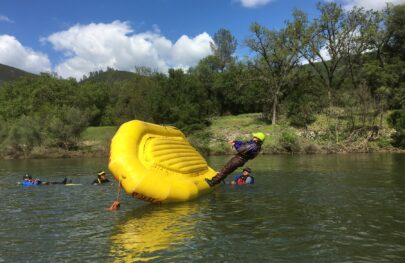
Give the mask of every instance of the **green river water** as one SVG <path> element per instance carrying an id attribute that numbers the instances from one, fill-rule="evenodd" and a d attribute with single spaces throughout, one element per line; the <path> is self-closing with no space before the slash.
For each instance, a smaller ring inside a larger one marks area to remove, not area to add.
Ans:
<path id="1" fill-rule="evenodd" d="M 114 212 L 104 211 L 116 198 L 117 184 L 97 186 L 90 185 L 99 169 L 107 169 L 107 159 L 8 160 L 0 160 L 0 262 L 234 262 L 405 262 L 405 154 L 349 154 L 341 155 L 260 156 L 249 163 L 256 180 L 255 185 L 247 186 L 221 185 L 220 189 L 190 202 L 166 205 L 151 205 L 124 195 L 121 202 L 121 210 Z M 79 186 L 51 185 L 25 188 L 16 184 L 26 172 L 45 181 L 60 181 L 66 176 Z M 229 157 L 211 157 L 207 160 L 213 168 L 218 169 Z"/>

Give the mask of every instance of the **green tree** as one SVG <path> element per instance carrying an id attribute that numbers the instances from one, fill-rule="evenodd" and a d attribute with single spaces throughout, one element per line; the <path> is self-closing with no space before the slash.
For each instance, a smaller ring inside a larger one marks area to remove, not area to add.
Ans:
<path id="1" fill-rule="evenodd" d="M 252 51 L 256 53 L 256 57 L 252 65 L 256 69 L 258 74 L 267 87 L 267 91 L 265 94 L 265 106 L 272 105 L 271 111 L 272 117 L 272 124 L 276 124 L 278 103 L 280 103 L 280 99 L 284 92 L 290 79 L 300 60 L 300 57 L 298 51 L 298 43 L 291 33 L 289 28 L 276 31 L 270 30 L 256 23 L 252 23 L 250 30 L 253 34 L 253 36 L 246 39 L 246 44 Z M 270 112 L 265 107 L 264 117 L 269 120 Z"/>
<path id="2" fill-rule="evenodd" d="M 206 98 L 202 97 L 200 102 L 206 110 L 206 114 L 209 116 L 218 115 L 222 115 L 225 109 L 224 102 L 224 97 L 223 90 L 217 85 L 218 79 L 221 75 L 220 71 L 221 69 L 221 62 L 218 56 L 210 55 L 200 60 L 196 67 L 188 70 L 189 74 L 195 78 L 200 83 L 201 87 L 206 93 Z"/>
<path id="3" fill-rule="evenodd" d="M 207 96 L 206 91 L 198 80 L 195 75 L 186 74 L 180 69 L 170 69 L 168 77 L 164 76 L 165 75 L 160 76 L 159 84 L 154 94 L 153 113 L 153 118 L 157 123 L 174 125 L 186 132 L 188 132 L 202 128 L 207 124 L 207 110 L 201 101 L 206 101 Z"/>
<path id="4" fill-rule="evenodd" d="M 237 42 L 236 38 L 232 35 L 231 31 L 223 28 L 221 28 L 215 33 L 213 37 L 214 43 L 211 43 L 211 47 L 215 56 L 219 59 L 220 64 L 219 65 L 219 69 L 222 71 L 234 62 L 234 58 L 233 55 L 235 52 L 237 46 Z"/>
<path id="5" fill-rule="evenodd" d="M 350 13 L 344 11 L 341 6 L 333 2 L 326 3 L 318 3 L 317 7 L 320 13 L 320 17 L 309 22 L 306 14 L 296 9 L 293 14 L 294 20 L 288 24 L 294 34 L 294 38 L 298 39 L 300 47 L 299 52 L 305 60 L 312 68 L 318 77 L 321 85 L 327 89 L 329 107 L 327 116 L 335 119 L 334 129 L 336 143 L 339 143 L 339 111 L 333 109 L 337 102 L 337 91 L 342 85 L 346 78 L 346 74 L 349 67 L 346 66 L 348 54 L 351 56 L 351 47 L 355 47 L 356 54 L 361 53 L 365 46 L 362 42 L 358 43 L 357 33 L 362 19 L 357 18 L 356 15 L 363 15 L 362 10 L 356 9 Z"/>
<path id="6" fill-rule="evenodd" d="M 290 120 L 290 124 L 296 127 L 306 127 L 316 120 L 316 116 L 325 106 L 325 96 L 326 98 L 325 90 L 318 86 L 315 80 L 314 73 L 308 65 L 302 65 L 295 73 L 288 87 L 288 98 L 286 98 L 287 110 L 287 116 Z"/>
<path id="7" fill-rule="evenodd" d="M 11 124 L 8 129 L 7 135 L 3 135 L 4 139 L 2 145 L 3 150 L 3 154 L 17 157 L 21 154 L 26 156 L 30 153 L 34 146 L 41 144 L 41 128 L 38 119 L 33 118 L 23 115 Z"/>
<path id="8" fill-rule="evenodd" d="M 392 142 L 393 146 L 403 148 L 405 148 L 405 110 L 403 109 L 401 110 L 397 110 L 391 113 L 388 119 L 388 121 L 391 127 L 395 128 L 396 131 L 392 136 L 393 141 Z"/>
<path id="9" fill-rule="evenodd" d="M 400 4 L 402 5 L 388 6 L 388 10 L 389 14 L 388 13 L 386 24 L 390 37 L 388 44 L 388 49 L 392 57 L 399 59 L 403 61 L 405 60 L 405 26 L 404 28 L 405 22 L 405 4 Z"/>
<path id="10" fill-rule="evenodd" d="M 87 126 L 88 122 L 88 117 L 83 114 L 78 108 L 66 106 L 62 106 L 54 109 L 54 111 L 50 113 L 50 117 L 46 124 L 45 128 L 47 133 L 46 140 L 46 144 L 52 146 L 56 146 L 61 147 L 68 150 L 76 149 L 78 141 L 80 135 L 84 130 Z"/>

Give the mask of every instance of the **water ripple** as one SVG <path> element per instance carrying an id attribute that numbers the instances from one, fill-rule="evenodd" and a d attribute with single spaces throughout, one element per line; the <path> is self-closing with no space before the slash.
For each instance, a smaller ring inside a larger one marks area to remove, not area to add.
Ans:
<path id="1" fill-rule="evenodd" d="M 256 184 L 252 187 L 222 185 L 220 189 L 211 194 L 188 203 L 168 205 L 149 205 L 126 196 L 123 197 L 121 210 L 114 213 L 104 211 L 115 198 L 116 185 L 90 186 L 94 172 L 105 167 L 106 160 L 66 160 L 0 161 L 0 216 L 0 262 L 226 262 L 405 262 L 405 182 L 402 169 L 405 158 L 397 155 L 351 155 L 347 156 L 263 156 L 251 164 L 255 167 Z M 18 187 L 15 182 L 28 170 L 45 180 L 60 180 L 66 176 L 83 185 L 75 187 L 66 187 L 57 185 L 26 188 Z"/>

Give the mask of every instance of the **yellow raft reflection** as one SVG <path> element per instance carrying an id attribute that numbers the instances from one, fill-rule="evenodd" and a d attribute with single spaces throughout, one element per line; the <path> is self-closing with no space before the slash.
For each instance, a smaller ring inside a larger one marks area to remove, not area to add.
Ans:
<path id="1" fill-rule="evenodd" d="M 134 197 L 147 201 L 155 203 L 162 203 L 188 201 L 198 196 L 211 190 L 204 178 L 210 178 L 215 175 L 215 171 L 209 167 L 205 160 L 189 143 L 182 132 L 174 127 L 162 126 L 135 120 L 123 124 L 114 136 L 111 144 L 110 155 L 109 168 L 114 176 L 121 184 L 126 192 Z"/>
<path id="2" fill-rule="evenodd" d="M 117 229 L 111 238 L 111 244 L 110 255 L 116 260 L 113 262 L 142 262 L 159 259 L 161 251 L 173 251 L 177 249 L 182 249 L 183 244 L 189 242 L 185 239 L 191 239 L 195 237 L 199 217 L 195 215 L 201 208 L 200 203 L 197 205 L 193 202 L 168 206 L 154 206 L 138 207 L 135 211 L 128 215 L 128 220 L 117 225 Z"/>

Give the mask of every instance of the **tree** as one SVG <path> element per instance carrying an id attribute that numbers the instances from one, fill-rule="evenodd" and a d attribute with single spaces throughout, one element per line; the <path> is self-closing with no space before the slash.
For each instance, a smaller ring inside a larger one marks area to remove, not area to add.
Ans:
<path id="1" fill-rule="evenodd" d="M 207 110 L 206 114 L 210 116 L 215 115 L 222 115 L 224 110 L 224 103 L 223 90 L 217 85 L 219 76 L 221 75 L 220 71 L 222 62 L 220 60 L 218 56 L 210 55 L 200 60 L 197 66 L 194 68 L 189 69 L 189 74 L 195 77 L 200 84 L 202 89 L 206 92 L 206 99 L 202 98 L 201 99 L 200 103 L 206 105 L 203 107 Z"/>
<path id="2" fill-rule="evenodd" d="M 347 50 L 348 38 L 355 30 L 355 26 L 348 23 L 347 15 L 341 7 L 333 2 L 323 4 L 318 3 L 317 7 L 320 12 L 320 18 L 316 19 L 310 24 L 306 14 L 296 9 L 293 14 L 294 20 L 289 23 L 289 27 L 293 28 L 297 39 L 300 43 L 300 53 L 307 63 L 309 63 L 327 89 L 330 97 L 333 89 L 339 88 L 345 78 L 344 74 L 337 75 L 339 68 L 344 62 L 345 55 Z"/>
<path id="3" fill-rule="evenodd" d="M 198 80 L 195 75 L 187 74 L 182 69 L 169 69 L 169 76 L 161 75 L 159 77 L 157 87 L 153 94 L 154 98 L 152 108 L 153 120 L 158 123 L 176 126 L 186 132 L 189 132 L 203 127 L 207 124 L 206 120 L 207 114 L 206 103 L 200 103 L 206 101 L 207 96 L 206 92 L 201 84 Z"/>
<path id="4" fill-rule="evenodd" d="M 320 12 L 320 17 L 316 19 L 311 23 L 307 20 L 307 15 L 301 11 L 295 10 L 293 14 L 294 20 L 288 24 L 295 37 L 299 42 L 300 47 L 299 52 L 305 60 L 313 69 L 322 84 L 327 89 L 329 107 L 328 116 L 335 118 L 335 135 L 336 143 L 339 143 L 339 138 L 338 125 L 339 115 L 338 111 L 334 111 L 333 107 L 336 101 L 333 96 L 342 85 L 346 78 L 346 74 L 349 67 L 346 67 L 346 62 L 347 54 L 351 52 L 351 46 L 356 46 L 358 55 L 363 49 L 363 45 L 360 46 L 355 40 L 359 29 L 359 19 L 355 16 L 362 12 L 360 9 L 356 9 L 350 14 L 344 11 L 341 6 L 333 2 L 326 3 L 318 3 L 317 7 Z"/>
<path id="5" fill-rule="evenodd" d="M 262 26 L 257 23 L 253 23 L 250 28 L 250 30 L 254 35 L 246 39 L 246 44 L 251 50 L 257 54 L 252 66 L 256 69 L 260 78 L 268 87 L 265 97 L 265 106 L 272 105 L 271 109 L 272 119 L 272 124 L 276 124 L 278 103 L 279 105 L 280 99 L 294 70 L 297 66 L 300 60 L 300 57 L 298 51 L 298 43 L 291 33 L 290 28 L 284 29 L 277 31 L 270 30 Z M 263 113 L 265 118 L 269 120 L 270 112 L 266 107 Z"/>
<path id="6" fill-rule="evenodd" d="M 325 90 L 320 87 L 316 82 L 314 74 L 309 65 L 302 65 L 294 74 L 294 76 L 288 86 L 288 92 L 289 96 L 286 98 L 287 110 L 287 116 L 290 120 L 290 124 L 296 127 L 306 127 L 317 119 L 315 114 L 319 113 L 324 106 Z"/>
<path id="7" fill-rule="evenodd" d="M 23 115 L 12 123 L 9 127 L 7 135 L 3 143 L 3 151 L 6 155 L 10 155 L 17 156 L 21 154 L 26 156 L 30 153 L 34 146 L 41 144 L 41 128 L 39 124 L 39 120 L 37 118 L 33 118 Z"/>
<path id="8" fill-rule="evenodd" d="M 220 62 L 219 69 L 222 71 L 227 67 L 234 62 L 234 60 L 233 55 L 236 49 L 237 45 L 237 41 L 234 36 L 233 36 L 229 30 L 222 28 L 215 33 L 213 37 L 214 43 L 211 43 L 211 48 L 214 52 L 214 56 L 218 57 Z"/>
<path id="9" fill-rule="evenodd" d="M 57 108 L 55 108 L 53 112 L 50 112 L 50 116 L 49 121 L 44 124 L 48 125 L 45 127 L 47 134 L 47 143 L 53 146 L 55 145 L 63 148 L 67 150 L 74 149 L 77 145 L 78 140 L 80 135 L 84 130 L 87 127 L 88 119 L 80 110 L 74 107 L 64 106 Z"/>
<path id="10" fill-rule="evenodd" d="M 405 4 L 401 4 L 403 5 L 388 6 L 388 14 L 386 22 L 387 30 L 389 32 L 390 38 L 388 44 L 388 49 L 391 54 L 391 56 L 396 57 L 404 61 L 405 59 Z"/>
<path id="11" fill-rule="evenodd" d="M 403 110 L 397 110 L 391 113 L 388 119 L 388 122 L 392 128 L 393 127 L 396 131 L 396 132 L 392 134 L 392 140 L 393 138 L 392 144 L 396 147 L 405 148 L 405 109 L 401 109 Z"/>

